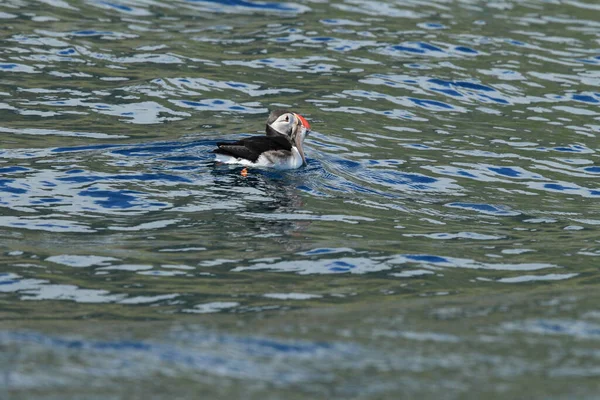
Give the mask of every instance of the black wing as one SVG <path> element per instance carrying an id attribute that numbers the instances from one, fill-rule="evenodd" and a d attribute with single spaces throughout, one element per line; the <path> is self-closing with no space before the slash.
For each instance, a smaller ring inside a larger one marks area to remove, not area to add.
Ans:
<path id="1" fill-rule="evenodd" d="M 246 159 L 252 162 L 256 162 L 262 153 L 267 151 L 282 150 L 291 151 L 292 146 L 289 140 L 283 136 L 255 136 L 247 138 L 234 142 L 221 142 L 217 143 L 218 148 L 212 151 L 214 153 L 221 154 L 238 158 Z"/>

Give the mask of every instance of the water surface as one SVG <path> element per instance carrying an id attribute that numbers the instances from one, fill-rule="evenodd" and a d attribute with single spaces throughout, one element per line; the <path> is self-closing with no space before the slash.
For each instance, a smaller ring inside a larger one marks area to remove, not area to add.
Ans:
<path id="1" fill-rule="evenodd" d="M 0 295 L 2 388 L 10 399 L 191 397 L 200 391 L 213 397 L 278 398 L 483 398 L 595 398 L 600 390 L 600 310 L 598 306 L 600 198 L 597 134 L 600 130 L 599 7 L 580 1 L 346 1 L 257 2 L 253 1 L 115 1 L 9 0 L 0 4 Z M 286 107 L 304 115 L 315 129 L 307 141 L 308 166 L 296 171 L 251 170 L 244 178 L 238 168 L 213 163 L 214 142 L 262 132 L 269 110 Z"/>

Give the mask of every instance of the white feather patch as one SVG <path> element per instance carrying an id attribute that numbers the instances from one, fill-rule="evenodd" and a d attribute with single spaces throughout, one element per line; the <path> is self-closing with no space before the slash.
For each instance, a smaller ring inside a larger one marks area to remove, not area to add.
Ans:
<path id="1" fill-rule="evenodd" d="M 227 164 L 234 164 L 246 166 L 275 168 L 281 170 L 296 169 L 303 165 L 302 159 L 296 147 L 293 147 L 290 156 L 285 158 L 275 157 L 272 158 L 267 155 L 263 154 L 258 158 L 256 162 L 252 162 L 249 160 L 221 154 L 216 154 L 215 160 Z"/>

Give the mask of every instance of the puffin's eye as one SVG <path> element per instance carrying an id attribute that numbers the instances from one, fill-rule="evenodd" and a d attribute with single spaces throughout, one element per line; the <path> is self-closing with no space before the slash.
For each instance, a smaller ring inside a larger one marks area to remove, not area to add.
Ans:
<path id="1" fill-rule="evenodd" d="M 289 117 L 287 114 L 285 117 L 285 122 L 289 122 Z"/>

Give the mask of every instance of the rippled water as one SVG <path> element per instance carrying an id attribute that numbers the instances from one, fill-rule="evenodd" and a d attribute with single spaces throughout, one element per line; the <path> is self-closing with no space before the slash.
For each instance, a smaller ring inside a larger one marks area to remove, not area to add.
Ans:
<path id="1" fill-rule="evenodd" d="M 10 0 L 0 3 L 0 319 L 0 393 L 11 399 L 196 397 L 198 393 L 225 398 L 478 398 L 595 398 L 600 390 L 599 225 L 600 7 L 591 1 L 343 1 L 261 2 L 238 0 L 188 1 Z M 289 172 L 251 169 L 245 178 L 238 168 L 215 164 L 211 152 L 216 141 L 262 132 L 268 111 L 282 106 L 303 114 L 315 129 L 307 141 L 308 166 Z"/>

